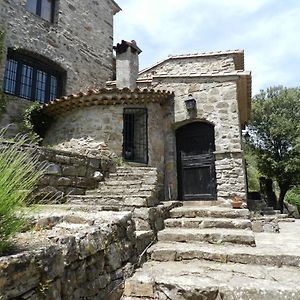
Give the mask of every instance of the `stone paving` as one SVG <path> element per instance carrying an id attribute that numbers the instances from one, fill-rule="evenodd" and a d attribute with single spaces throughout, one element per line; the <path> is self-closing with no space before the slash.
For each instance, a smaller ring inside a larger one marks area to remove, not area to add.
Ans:
<path id="1" fill-rule="evenodd" d="M 256 300 L 265 299 L 280 300 L 284 299 L 291 300 L 300 300 L 300 289 L 299 285 L 300 271 L 300 219 L 293 222 L 280 222 L 280 233 L 253 233 L 249 224 L 249 212 L 245 210 L 234 210 L 229 208 L 197 206 L 174 208 L 170 213 L 172 218 L 165 220 L 166 229 L 158 233 L 158 243 L 148 250 L 149 261 L 144 264 L 142 268 L 137 270 L 133 277 L 126 281 L 122 300 L 154 299 L 169 300 L 202 299 L 221 300 Z M 227 237 L 235 236 L 236 231 L 240 232 L 240 238 L 231 240 Z M 255 242 L 248 244 L 243 242 L 252 236 Z M 211 238 L 218 232 L 218 238 Z M 198 233 L 193 236 L 193 231 Z"/>

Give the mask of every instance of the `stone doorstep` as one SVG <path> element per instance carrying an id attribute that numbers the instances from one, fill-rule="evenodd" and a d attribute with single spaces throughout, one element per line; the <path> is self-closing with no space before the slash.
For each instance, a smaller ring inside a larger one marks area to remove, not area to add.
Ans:
<path id="1" fill-rule="evenodd" d="M 143 268 L 137 271 L 132 278 L 126 280 L 123 300 L 133 297 L 141 297 L 141 299 L 176 299 L 180 300 L 189 299 L 223 299 L 230 300 L 234 299 L 243 300 L 257 299 L 272 300 L 300 300 L 300 291 L 299 284 L 300 270 L 296 268 L 252 265 L 234 264 L 229 263 L 225 264 L 220 263 L 194 260 L 195 261 L 169 262 L 151 262 L 143 264 Z"/>
<path id="2" fill-rule="evenodd" d="M 248 228 L 251 229 L 252 227 L 251 221 L 246 219 L 242 219 L 234 218 L 236 219 L 224 218 L 204 218 L 197 217 L 193 218 L 178 218 L 168 219 L 164 222 L 166 227 L 169 228 L 175 227 L 192 228 L 227 228 L 244 229 Z"/>
<path id="3" fill-rule="evenodd" d="M 230 229 L 216 228 L 194 229 L 196 228 L 166 228 L 158 233 L 158 241 L 164 241 L 187 242 L 195 242 L 193 241 L 202 242 L 206 242 L 216 244 L 228 243 L 249 245 L 251 246 L 255 246 L 255 240 L 253 232 L 249 230 Z"/>
<path id="4" fill-rule="evenodd" d="M 148 254 L 153 261 L 171 261 L 194 260 L 192 259 L 215 261 L 225 263 L 229 262 L 245 264 L 270 265 L 279 267 L 283 266 L 300 267 L 300 255 L 279 253 L 275 249 L 273 252 L 269 249 L 265 250 L 260 249 L 243 245 L 232 245 L 228 244 L 224 245 L 217 245 L 198 242 L 187 243 L 173 242 L 159 242 L 154 245 L 148 250 Z"/>
<path id="5" fill-rule="evenodd" d="M 250 214 L 248 209 L 235 209 L 223 207 L 216 206 L 212 206 L 202 207 L 204 206 L 196 207 L 189 207 L 183 206 L 174 209 L 170 211 L 170 217 L 173 218 L 179 218 L 183 217 L 188 218 L 200 217 L 223 218 L 237 218 L 248 219 Z"/>

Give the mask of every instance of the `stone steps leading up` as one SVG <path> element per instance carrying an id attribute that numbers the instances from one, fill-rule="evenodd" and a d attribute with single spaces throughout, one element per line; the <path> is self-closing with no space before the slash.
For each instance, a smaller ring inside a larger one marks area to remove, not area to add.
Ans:
<path id="1" fill-rule="evenodd" d="M 165 227 L 168 228 L 172 228 L 176 227 L 183 228 L 221 228 L 246 229 L 251 229 L 252 227 L 251 221 L 247 219 L 240 219 L 234 218 L 236 219 L 226 218 L 206 218 L 197 217 L 193 218 L 174 218 L 166 219 L 165 222 Z"/>
<path id="2" fill-rule="evenodd" d="M 225 207 L 217 206 L 204 207 L 188 206 L 184 206 L 173 209 L 170 213 L 170 217 L 173 218 L 193 218 L 197 217 L 220 218 L 237 218 L 248 219 L 250 214 L 248 209 L 234 209 Z"/>
<path id="3" fill-rule="evenodd" d="M 299 268 L 252 265 L 210 262 L 206 261 L 192 260 L 193 261 L 171 262 L 149 262 L 144 264 L 142 268 L 137 271 L 132 278 L 126 280 L 125 284 L 125 288 L 122 300 L 132 300 L 136 299 L 159 300 L 173 299 L 184 300 L 199 299 L 249 300 L 258 300 L 262 299 L 267 300 L 300 300 L 300 294 L 299 280 L 300 272 Z"/>
<path id="4" fill-rule="evenodd" d="M 145 196 L 135 195 L 136 194 L 130 195 L 125 195 L 106 193 L 108 194 L 95 194 L 67 196 L 67 203 L 72 204 L 98 205 L 109 206 L 118 206 L 122 207 L 122 206 L 145 207 L 151 207 L 158 203 L 156 199 Z"/>
<path id="5" fill-rule="evenodd" d="M 158 241 L 166 241 L 187 242 L 185 243 L 197 241 L 210 243 L 217 244 L 229 243 L 240 244 L 255 246 L 255 241 L 253 232 L 250 230 L 230 229 L 216 228 L 206 228 L 202 229 L 190 228 L 166 228 L 158 233 Z"/>
<path id="6" fill-rule="evenodd" d="M 295 254 L 292 251 L 288 254 L 277 253 L 276 249 L 265 249 L 264 251 L 255 247 L 251 247 L 243 245 L 217 245 L 198 242 L 185 243 L 177 242 L 165 242 L 161 241 L 148 249 L 148 255 L 151 260 L 158 261 L 174 261 L 191 260 L 195 259 L 213 261 L 226 263 L 229 262 L 245 264 L 270 265 L 279 267 L 283 266 L 300 267 L 300 256 Z"/>

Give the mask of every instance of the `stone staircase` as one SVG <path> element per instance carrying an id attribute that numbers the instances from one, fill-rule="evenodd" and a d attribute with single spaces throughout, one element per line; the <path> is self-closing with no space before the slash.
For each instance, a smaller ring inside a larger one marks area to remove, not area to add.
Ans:
<path id="1" fill-rule="evenodd" d="M 71 195 L 67 197 L 67 203 L 78 204 L 98 205 L 112 209 L 118 209 L 121 207 L 153 207 L 159 203 L 158 197 L 157 170 L 156 168 L 148 167 L 136 167 L 125 166 L 121 167 L 118 167 L 115 173 L 110 174 L 108 179 L 100 183 L 97 190 L 91 190 L 86 192 L 86 195 Z"/>
<path id="2" fill-rule="evenodd" d="M 256 247 L 255 238 L 251 228 L 251 222 L 249 218 L 249 211 L 245 209 L 236 210 L 219 206 L 192 206 L 188 205 L 172 209 L 169 218 L 165 220 L 165 229 L 158 233 L 158 243 L 152 246 L 148 251 L 148 261 L 141 268 L 137 270 L 133 277 L 126 280 L 122 300 L 154 299 L 167 300 L 189 300 L 193 299 L 224 300 L 252 300 L 266 299 L 279 300 L 283 299 L 300 300 L 300 289 L 297 278 L 300 278 L 300 256 L 294 255 L 284 255 L 280 253 L 264 251 Z"/>
<path id="3" fill-rule="evenodd" d="M 164 227 L 163 222 L 169 215 L 169 211 L 180 204 L 178 201 L 159 202 L 159 192 L 158 173 L 156 168 L 151 167 L 133 166 L 125 165 L 117 168 L 115 173 L 111 173 L 105 181 L 101 182 L 96 190 L 87 191 L 85 195 L 71 195 L 67 196 L 67 204 L 82 206 L 93 206 L 98 211 L 102 210 L 111 211 L 131 211 L 135 223 L 137 240 L 137 252 L 139 256 L 145 249 L 156 240 L 156 233 Z"/>

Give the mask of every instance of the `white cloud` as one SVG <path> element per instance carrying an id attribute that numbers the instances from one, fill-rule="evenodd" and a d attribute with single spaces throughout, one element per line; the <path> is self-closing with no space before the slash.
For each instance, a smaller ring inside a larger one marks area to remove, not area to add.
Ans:
<path id="1" fill-rule="evenodd" d="M 281 84 L 289 86 L 300 86 L 300 73 L 296 66 L 300 64 L 300 39 L 298 34 L 300 26 L 300 2 L 296 0 L 287 0 L 283 1 L 273 0 L 208 0 L 119 0 L 118 3 L 124 10 L 115 16 L 115 43 L 123 39 L 135 39 L 143 51 L 141 55 L 141 66 L 145 67 L 172 54 L 209 51 L 214 50 L 245 49 L 246 69 L 253 71 L 253 87 L 254 93 L 273 84 Z"/>

